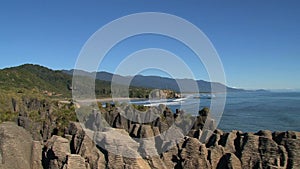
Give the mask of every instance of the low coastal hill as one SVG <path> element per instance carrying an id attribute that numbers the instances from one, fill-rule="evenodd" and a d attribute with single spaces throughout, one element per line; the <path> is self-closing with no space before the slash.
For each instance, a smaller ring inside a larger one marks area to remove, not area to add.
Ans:
<path id="1" fill-rule="evenodd" d="M 36 98 L 50 100 L 70 100 L 72 97 L 72 75 L 59 70 L 52 70 L 48 68 L 38 65 L 29 64 L 25 64 L 20 66 L 2 69 L 0 69 L 0 112 L 15 111 L 17 104 L 21 102 L 26 98 Z M 97 98 L 107 98 L 111 97 L 111 84 L 109 81 L 99 80 L 95 80 L 95 93 Z M 141 87 L 130 86 L 129 91 L 129 97 L 134 98 L 146 98 L 150 93 L 153 89 Z M 170 90 L 166 92 L 169 93 L 168 97 L 172 97 L 175 93 Z M 20 104 L 19 107 L 23 107 Z"/>

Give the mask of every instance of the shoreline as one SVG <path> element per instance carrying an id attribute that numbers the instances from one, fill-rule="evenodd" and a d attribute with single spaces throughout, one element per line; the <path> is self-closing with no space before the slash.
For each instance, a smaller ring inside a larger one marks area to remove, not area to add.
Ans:
<path id="1" fill-rule="evenodd" d="M 145 100 L 148 98 L 103 98 L 99 99 L 89 99 L 77 100 L 75 101 L 80 103 L 95 102 L 102 102 L 100 103 L 107 102 L 120 101 L 124 101 L 139 100 Z"/>

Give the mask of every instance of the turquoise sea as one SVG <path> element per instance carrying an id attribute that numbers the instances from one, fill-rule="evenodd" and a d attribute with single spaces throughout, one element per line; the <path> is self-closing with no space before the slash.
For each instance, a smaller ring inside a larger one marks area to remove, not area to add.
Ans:
<path id="1" fill-rule="evenodd" d="M 260 130 L 283 131 L 292 130 L 296 131 L 300 131 L 300 92 L 241 92 L 239 93 L 227 93 L 226 98 L 226 102 L 224 111 L 222 115 L 219 123 L 218 128 L 224 130 L 224 131 L 239 130 L 246 132 L 256 132 Z M 194 106 L 196 102 L 199 102 L 199 98 L 189 96 L 189 99 L 175 100 L 163 100 L 157 101 L 151 104 L 157 104 L 164 103 L 174 111 L 179 108 L 182 103 L 188 106 Z M 202 100 L 200 95 L 200 105 L 199 109 L 205 107 L 209 107 L 213 99 L 218 99 L 219 95 L 213 95 L 213 97 L 203 96 Z M 140 104 L 149 105 L 149 101 L 139 101 L 133 103 Z M 196 116 L 197 112 L 188 112 Z M 223 97 L 224 95 L 220 96 Z"/>
<path id="2" fill-rule="evenodd" d="M 274 92 L 252 92 L 248 93 L 231 93 L 227 94 L 226 104 L 224 112 L 220 122 L 218 128 L 228 131 L 236 129 L 244 131 L 255 132 L 259 130 L 266 129 L 274 131 L 282 131 L 291 130 L 300 131 L 300 93 L 296 93 L 288 92 L 284 93 Z"/>

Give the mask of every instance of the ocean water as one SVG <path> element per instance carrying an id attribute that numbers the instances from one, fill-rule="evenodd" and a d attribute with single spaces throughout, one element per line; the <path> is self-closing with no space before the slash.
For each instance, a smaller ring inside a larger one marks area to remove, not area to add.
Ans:
<path id="1" fill-rule="evenodd" d="M 300 93 L 288 93 L 266 92 L 253 92 L 251 93 L 229 93 L 227 96 L 225 109 L 218 127 L 223 130 L 227 131 L 236 130 L 234 129 L 250 132 L 254 132 L 265 129 L 275 131 L 285 131 L 289 130 L 300 131 Z"/>
<path id="2" fill-rule="evenodd" d="M 288 92 L 283 93 L 277 92 L 242 92 L 240 93 L 227 93 L 226 100 L 225 108 L 223 113 L 219 122 L 218 128 L 224 131 L 239 130 L 246 132 L 256 132 L 260 130 L 283 131 L 291 130 L 296 131 L 300 131 L 300 92 L 296 93 Z M 189 97 L 189 99 L 177 100 L 163 100 L 150 103 L 146 101 L 139 101 L 138 104 L 150 105 L 148 104 L 156 105 L 161 103 L 165 104 L 169 107 L 174 111 L 178 108 L 180 108 L 180 105 L 184 104 L 188 107 L 194 107 L 195 103 L 199 102 L 199 98 L 195 97 Z M 207 97 L 200 98 L 200 102 L 199 109 L 210 106 L 211 100 L 216 99 L 221 96 L 216 95 L 216 96 L 211 98 Z M 188 112 L 196 116 L 197 112 Z"/>

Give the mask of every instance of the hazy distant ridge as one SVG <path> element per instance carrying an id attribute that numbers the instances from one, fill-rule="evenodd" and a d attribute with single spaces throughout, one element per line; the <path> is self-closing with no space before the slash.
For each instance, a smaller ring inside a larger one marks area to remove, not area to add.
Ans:
<path id="1" fill-rule="evenodd" d="M 192 79 L 174 79 L 165 77 L 155 76 L 150 76 L 136 75 L 132 80 L 130 84 L 132 86 L 149 88 L 164 89 L 168 89 L 176 91 L 180 91 L 178 85 L 177 86 L 178 81 L 181 84 L 186 84 L 191 83 Z M 196 80 L 196 84 L 198 85 L 200 93 L 201 92 L 210 92 L 211 90 L 211 85 L 213 85 L 217 90 L 217 92 L 222 92 L 224 88 L 226 88 L 228 93 L 229 92 L 238 92 L 247 91 L 243 89 L 238 89 L 226 86 L 220 83 L 210 82 L 209 82 L 202 80 Z M 111 82 L 114 75 L 114 74 L 106 72 L 100 71 L 102 72 L 93 72 L 91 73 L 83 71 L 79 71 L 81 75 L 90 76 L 95 76 L 96 73 L 96 79 Z M 123 84 L 127 83 L 132 77 L 131 76 L 127 76 L 115 75 L 114 79 L 115 78 L 117 78 L 119 83 Z M 63 70 L 64 73 L 72 75 L 74 70 Z M 186 92 L 194 92 L 192 91 L 188 91 L 188 89 L 185 89 Z"/>

